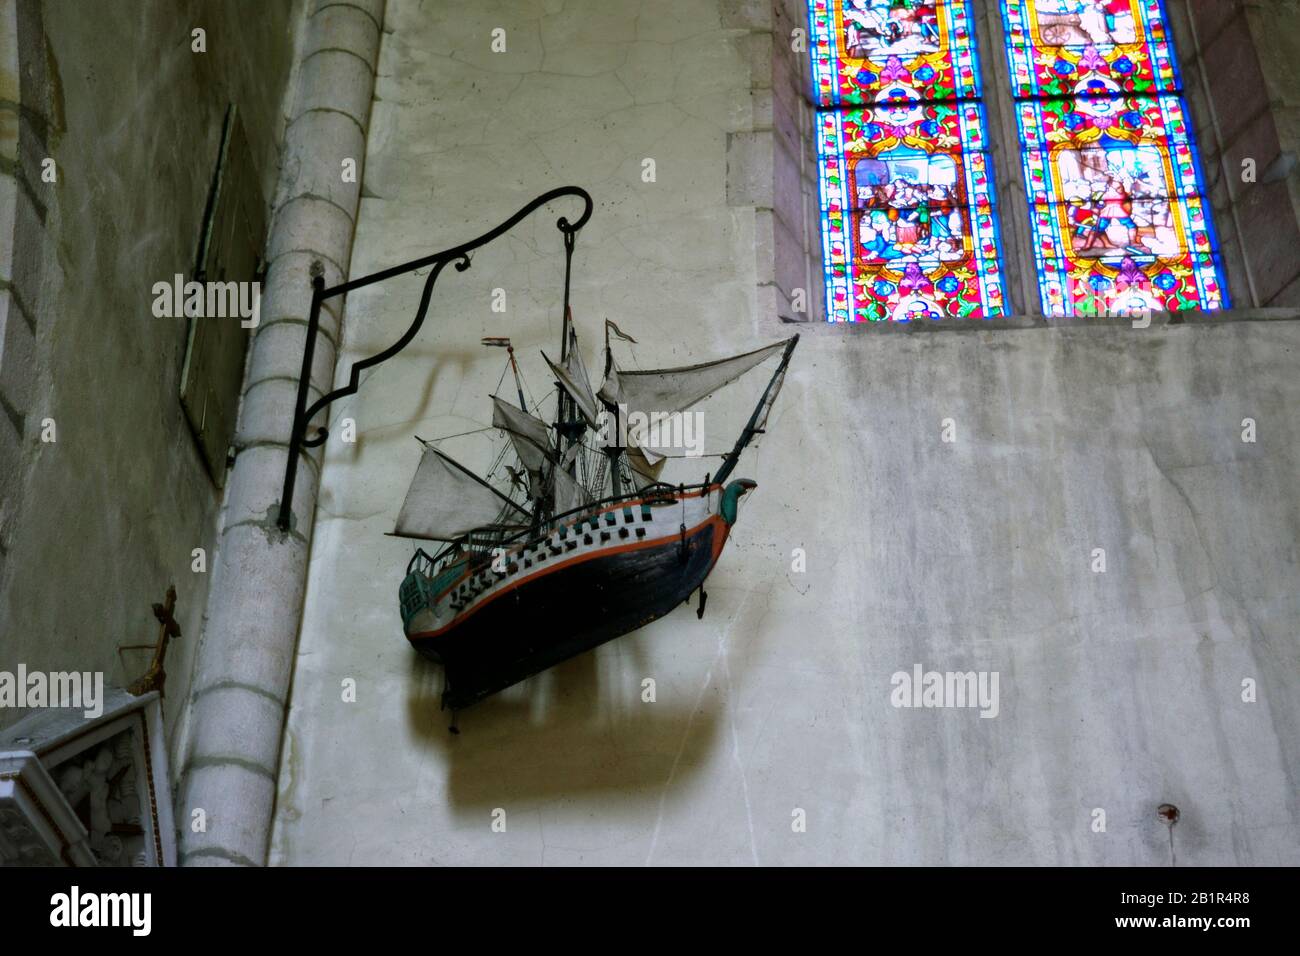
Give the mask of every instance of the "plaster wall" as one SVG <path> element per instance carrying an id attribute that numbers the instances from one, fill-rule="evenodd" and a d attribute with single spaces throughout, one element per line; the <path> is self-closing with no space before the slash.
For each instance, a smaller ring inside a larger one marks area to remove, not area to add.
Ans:
<path id="1" fill-rule="evenodd" d="M 106 683 L 126 685 L 150 663 L 148 651 L 131 651 L 123 664 L 116 645 L 154 642 L 158 632 L 150 608 L 174 581 L 183 636 L 168 649 L 166 705 L 169 739 L 184 708 L 205 605 L 221 496 L 208 476 L 179 404 L 178 388 L 187 336 L 187 320 L 154 318 L 152 283 L 192 272 L 227 103 L 237 102 L 268 200 L 278 172 L 283 96 L 293 56 L 301 3 L 160 2 L 88 5 L 70 0 L 15 1 L 28 26 L 13 38 L 22 43 L 23 79 L 41 78 L 40 87 L 24 86 L 14 171 L 20 187 L 13 290 L 27 308 L 7 310 L 7 346 L 26 336 L 4 355 L 6 382 L 19 363 L 31 373 L 22 395 L 7 394 L 21 428 L 0 420 L 4 480 L 0 554 L 0 669 L 103 671 Z M 207 551 L 207 573 L 192 572 L 192 548 Z M 41 159 L 56 160 L 57 182 L 41 181 Z M 207 53 L 192 52 L 191 30 L 206 30 Z M 42 419 L 54 419 L 57 441 L 41 442 Z M 20 719 L 23 711 L 3 709 L 0 725 Z"/>
<path id="2" fill-rule="evenodd" d="M 510 335 L 536 398 L 551 388 L 537 349 L 557 346 L 562 262 L 555 209 L 478 253 L 467 273 L 445 272 L 422 335 L 331 413 L 356 420 L 356 443 L 327 442 L 270 858 L 280 864 L 1170 864 L 1274 864 L 1300 863 L 1299 570 L 1300 474 L 1300 323 L 1254 315 L 1137 329 L 1121 323 L 925 332 L 807 325 L 765 437 L 736 473 L 758 480 L 714 575 L 703 621 L 689 607 L 467 710 L 454 737 L 437 705 L 443 677 L 403 640 L 395 595 L 414 543 L 387 536 L 420 453 L 413 437 L 464 434 L 441 447 L 485 470 L 495 450 L 483 432 L 504 356 L 477 344 L 483 335 Z M 765 3 L 389 3 L 352 269 L 356 276 L 473 238 L 549 187 L 573 183 L 590 190 L 597 209 L 578 241 L 572 306 L 592 369 L 606 316 L 640 340 L 619 354 L 643 367 L 688 363 L 789 335 L 761 253 L 763 203 L 746 202 L 735 139 L 770 126 L 755 76 L 773 73 Z M 422 280 L 411 276 L 351 295 L 339 370 L 395 341 L 411 320 Z M 998 672 L 999 712 L 892 707 L 892 674 L 924 670 Z M 760 375 L 707 407 L 706 447 L 727 447 L 761 386 Z M 698 480 L 717 459 L 673 464 L 681 480 Z M 1182 810 L 1172 837 L 1155 812 L 1166 801 Z M 505 29 L 506 53 L 491 52 L 493 29 Z M 505 289 L 507 312 L 492 312 L 493 289 Z M 1242 441 L 1243 418 L 1256 420 L 1257 441 Z M 643 702 L 644 679 L 655 680 L 656 702 Z"/>

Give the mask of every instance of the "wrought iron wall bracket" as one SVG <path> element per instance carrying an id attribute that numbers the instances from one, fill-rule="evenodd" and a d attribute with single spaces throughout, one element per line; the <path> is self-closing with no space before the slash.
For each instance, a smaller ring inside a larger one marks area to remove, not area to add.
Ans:
<path id="1" fill-rule="evenodd" d="M 288 532 L 300 451 L 321 445 L 329 435 L 326 428 L 318 426 L 314 435 L 308 439 L 306 432 L 311 419 L 335 400 L 358 392 L 360 373 L 397 355 L 416 337 L 426 318 L 434 287 L 444 268 L 453 262 L 457 271 L 464 271 L 471 266 L 470 252 L 489 243 L 509 231 L 536 210 L 562 197 L 571 196 L 580 198 L 585 203 L 581 216 L 572 223 L 564 216 L 555 222 L 563 237 L 566 253 L 564 299 L 565 317 L 568 313 L 570 259 L 576 234 L 587 222 L 593 210 L 593 203 L 589 194 L 580 187 L 568 186 L 552 190 L 537 197 L 496 228 L 462 245 L 327 288 L 322 274 L 313 274 L 311 304 L 291 437 L 277 523 L 281 530 Z M 384 351 L 352 364 L 347 385 L 329 392 L 308 406 L 307 400 L 316 340 L 319 330 L 321 306 L 326 300 L 344 295 L 351 291 L 427 267 L 430 268 L 414 320 L 402 336 Z"/>

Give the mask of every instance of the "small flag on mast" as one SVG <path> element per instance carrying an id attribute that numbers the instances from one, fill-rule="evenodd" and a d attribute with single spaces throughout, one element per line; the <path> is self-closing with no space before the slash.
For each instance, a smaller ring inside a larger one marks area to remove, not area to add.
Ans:
<path id="1" fill-rule="evenodd" d="M 607 335 L 611 330 L 617 338 L 634 344 L 638 344 L 635 339 L 621 330 L 612 320 L 606 319 L 605 323 Z"/>

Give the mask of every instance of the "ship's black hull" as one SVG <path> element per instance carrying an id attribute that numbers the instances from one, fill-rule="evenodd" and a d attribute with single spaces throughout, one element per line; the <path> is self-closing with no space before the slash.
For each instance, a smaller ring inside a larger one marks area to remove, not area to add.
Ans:
<path id="1" fill-rule="evenodd" d="M 429 637 L 411 636 L 411 644 L 424 655 L 443 664 L 447 678 L 442 705 L 456 711 L 574 656 L 642 626 L 672 611 L 703 583 L 714 564 L 726 534 L 726 524 L 716 520 L 705 523 L 682 541 L 675 539 L 601 555 L 523 581 L 453 625 L 444 633 Z"/>

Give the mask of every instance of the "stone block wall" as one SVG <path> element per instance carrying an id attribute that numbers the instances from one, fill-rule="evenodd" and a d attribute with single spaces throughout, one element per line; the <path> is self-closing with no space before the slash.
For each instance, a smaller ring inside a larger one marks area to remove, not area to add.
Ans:
<path id="1" fill-rule="evenodd" d="M 146 670 L 149 652 L 117 653 L 117 645 L 153 642 L 158 632 L 150 608 L 174 582 L 183 637 L 168 650 L 166 711 L 170 736 L 183 716 L 210 577 L 218 557 L 215 534 L 222 498 L 206 471 L 180 405 L 178 390 L 188 333 L 187 320 L 154 318 L 152 283 L 192 274 L 227 106 L 236 103 L 260 173 L 259 187 L 268 204 L 279 170 L 285 92 L 304 5 L 297 2 L 251 7 L 212 0 L 89 5 L 69 0 L 0 0 L 0 392 L 0 669 L 103 671 L 106 683 L 124 685 Z M 192 571 L 194 548 L 206 550 L 206 571 Z M 192 50 L 194 29 L 205 30 L 206 52 Z M 0 709 L 0 725 L 14 722 L 22 712 Z M 45 420 L 53 421 L 53 441 L 42 441 Z M 51 159 L 54 181 L 42 177 Z"/>

